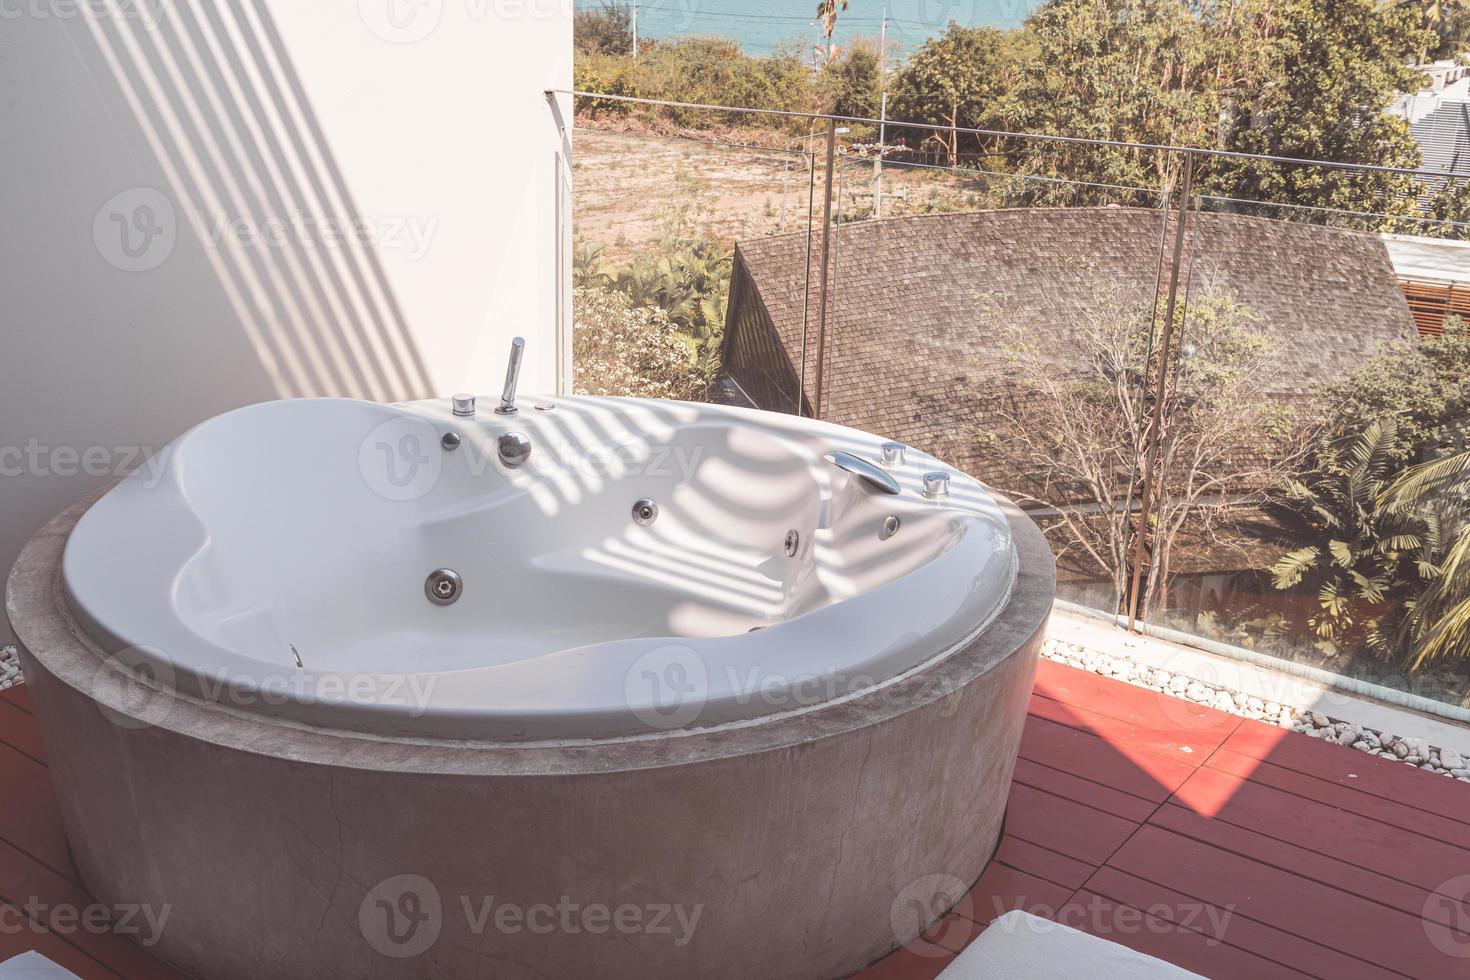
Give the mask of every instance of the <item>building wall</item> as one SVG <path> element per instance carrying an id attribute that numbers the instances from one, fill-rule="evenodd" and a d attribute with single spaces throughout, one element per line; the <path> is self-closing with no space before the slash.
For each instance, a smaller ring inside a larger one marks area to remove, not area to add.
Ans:
<path id="1" fill-rule="evenodd" d="M 129 0 L 115 4 L 28 4 L 6 12 L 0 26 L 0 169 L 0 415 L 0 568 L 8 568 L 24 542 L 51 514 L 199 421 L 238 406 L 275 398 L 334 394 L 389 401 L 457 392 L 498 393 L 511 336 L 528 338 L 522 390 L 553 391 L 570 378 L 569 145 L 560 125 L 571 106 L 545 90 L 571 88 L 571 7 L 553 2 L 401 4 L 390 0 L 207 0 L 198 4 Z"/>

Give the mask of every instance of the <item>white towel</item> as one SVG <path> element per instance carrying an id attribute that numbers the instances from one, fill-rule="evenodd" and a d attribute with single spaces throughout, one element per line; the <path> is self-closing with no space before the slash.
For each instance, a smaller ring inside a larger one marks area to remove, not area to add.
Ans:
<path id="1" fill-rule="evenodd" d="M 940 974 L 941 980 L 1056 980 L 1060 978 L 1126 978 L 1130 980 L 1204 980 L 1196 974 L 1124 946 L 1021 911 L 1013 911 L 999 917 Z"/>
<path id="2" fill-rule="evenodd" d="M 0 980 L 82 980 L 78 976 L 55 963 L 36 951 L 28 951 L 0 963 Z"/>

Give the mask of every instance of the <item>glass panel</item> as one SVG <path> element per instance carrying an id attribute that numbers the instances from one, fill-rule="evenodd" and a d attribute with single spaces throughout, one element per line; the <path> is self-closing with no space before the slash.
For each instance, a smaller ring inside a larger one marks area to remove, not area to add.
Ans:
<path id="1" fill-rule="evenodd" d="M 1042 525 L 1059 556 L 1060 595 L 1110 614 L 1119 609 L 1141 386 L 1166 227 L 1159 190 L 1069 179 L 1066 147 L 1053 143 L 1051 154 L 1015 139 L 894 127 L 890 137 L 918 150 L 886 154 L 879 172 L 874 163 L 875 139 L 862 131 L 846 135 L 835 184 L 823 417 L 902 441 L 976 477 L 1015 500 Z M 817 301 L 809 312 L 814 325 L 820 319 Z"/>
<path id="2" fill-rule="evenodd" d="M 780 345 L 769 323 L 746 316 L 733 323 L 745 339 L 729 372 L 721 372 L 730 288 L 739 241 L 772 242 L 793 256 L 803 256 L 808 233 L 813 165 L 799 138 L 785 147 L 762 148 L 656 135 L 633 130 L 579 128 L 574 134 L 574 387 L 577 392 L 749 403 L 755 396 L 781 410 L 796 411 L 797 384 L 790 369 L 767 356 Z M 770 287 L 800 298 L 806 287 L 805 268 L 799 263 L 782 265 L 780 282 Z"/>
<path id="3" fill-rule="evenodd" d="M 1147 622 L 1454 705 L 1467 703 L 1470 685 L 1470 634 L 1455 626 L 1470 595 L 1470 565 L 1457 569 L 1453 555 L 1470 548 L 1464 456 L 1470 431 L 1470 341 L 1453 312 L 1470 312 L 1470 245 L 1470 198 L 1465 181 L 1327 166 L 1201 158 L 1196 214 L 1191 220 L 1169 438 L 1163 508 L 1156 514 L 1155 587 L 1148 597 Z"/>

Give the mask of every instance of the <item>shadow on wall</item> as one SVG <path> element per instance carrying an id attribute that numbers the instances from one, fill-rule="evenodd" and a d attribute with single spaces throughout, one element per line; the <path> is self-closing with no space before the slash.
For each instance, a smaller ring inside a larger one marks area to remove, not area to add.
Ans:
<path id="1" fill-rule="evenodd" d="M 98 85 L 114 86 L 138 131 L 133 135 L 150 150 L 167 187 L 134 187 L 117 193 L 96 213 L 93 241 L 105 260 L 126 272 L 147 272 L 169 259 L 181 235 L 192 233 L 277 398 L 330 394 L 389 401 L 429 397 L 432 382 L 376 253 L 386 240 L 411 241 L 426 229 L 406 227 L 414 219 L 366 219 L 359 213 L 263 0 L 192 4 L 141 0 L 116 6 L 83 4 L 65 27 Z"/>

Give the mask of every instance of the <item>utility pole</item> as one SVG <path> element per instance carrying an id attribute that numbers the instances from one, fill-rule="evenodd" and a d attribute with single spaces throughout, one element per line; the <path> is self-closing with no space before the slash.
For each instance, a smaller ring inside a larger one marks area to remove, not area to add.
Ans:
<path id="1" fill-rule="evenodd" d="M 636 64 L 638 56 L 639 47 L 638 28 L 638 4 L 634 2 L 631 8 L 632 53 L 632 60 Z"/>
<path id="2" fill-rule="evenodd" d="M 885 149 L 887 96 L 886 89 L 886 4 L 882 9 L 882 16 L 878 57 L 878 73 L 880 89 L 880 126 L 878 144 L 874 162 L 873 188 L 874 218 L 881 219 L 882 195 L 882 160 Z"/>

